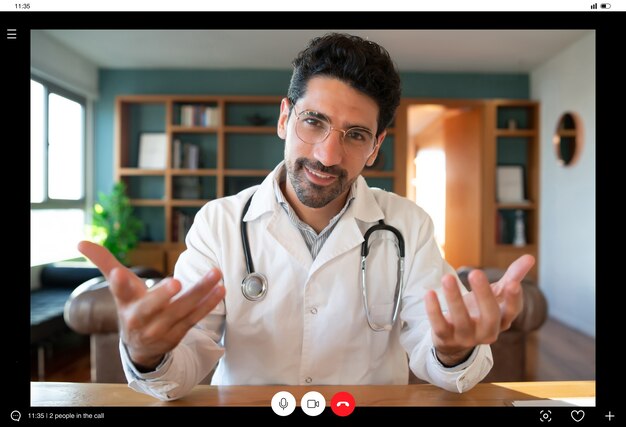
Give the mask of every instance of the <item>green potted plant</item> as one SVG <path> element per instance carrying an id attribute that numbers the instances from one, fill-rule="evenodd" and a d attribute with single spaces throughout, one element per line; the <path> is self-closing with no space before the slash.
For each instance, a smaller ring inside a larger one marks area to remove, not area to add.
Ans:
<path id="1" fill-rule="evenodd" d="M 103 193 L 99 193 L 98 202 L 93 206 L 92 231 L 92 236 L 93 240 L 105 247 L 123 264 L 128 265 L 128 255 L 130 250 L 137 246 L 139 238 L 139 234 L 142 229 L 142 222 L 133 215 L 133 209 L 126 194 L 126 185 L 122 182 L 117 182 L 114 186 L 111 194 L 107 195 Z"/>

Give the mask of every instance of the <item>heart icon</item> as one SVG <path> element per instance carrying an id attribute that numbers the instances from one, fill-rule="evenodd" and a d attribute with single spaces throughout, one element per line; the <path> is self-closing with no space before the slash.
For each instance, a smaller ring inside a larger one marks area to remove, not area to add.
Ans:
<path id="1" fill-rule="evenodd" d="M 576 422 L 580 422 L 584 417 L 585 414 L 583 410 L 572 410 L 571 415 L 572 419 Z"/>

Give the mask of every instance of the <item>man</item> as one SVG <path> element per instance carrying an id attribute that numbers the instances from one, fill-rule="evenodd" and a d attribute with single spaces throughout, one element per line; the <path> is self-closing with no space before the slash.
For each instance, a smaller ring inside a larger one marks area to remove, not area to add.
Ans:
<path id="1" fill-rule="evenodd" d="M 121 336 L 120 351 L 130 387 L 165 400 L 183 397 L 217 365 L 212 384 L 407 384 L 410 368 L 416 376 L 451 391 L 465 392 L 486 376 L 493 363 L 489 345 L 509 326 L 522 307 L 521 281 L 535 261 L 529 254 L 514 262 L 500 282 L 490 286 L 482 272 L 476 270 L 469 276 L 473 292 L 465 294 L 452 268 L 442 259 L 435 243 L 431 219 L 415 204 L 396 195 L 368 187 L 360 172 L 375 160 L 400 100 L 400 78 L 386 50 L 374 43 L 354 36 L 331 34 L 314 40 L 297 56 L 287 98 L 282 100 L 276 133 L 285 141 L 285 159 L 261 184 L 230 197 L 209 202 L 200 210 L 186 239 L 187 250 L 179 257 L 173 278 L 150 290 L 101 247 L 83 241 L 78 248 L 107 275 L 118 308 Z M 364 265 L 361 261 L 362 245 L 367 234 L 369 252 Z M 252 270 L 266 277 L 249 283 L 243 280 Z M 399 252 L 406 256 L 402 264 L 398 259 Z M 438 299 L 448 303 L 444 311 Z"/>

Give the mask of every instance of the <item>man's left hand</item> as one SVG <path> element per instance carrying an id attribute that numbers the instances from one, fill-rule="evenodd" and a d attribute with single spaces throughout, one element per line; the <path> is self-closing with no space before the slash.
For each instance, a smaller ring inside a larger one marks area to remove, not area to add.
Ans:
<path id="1" fill-rule="evenodd" d="M 436 294 L 432 289 L 425 296 L 427 313 L 431 323 L 433 342 L 439 359 L 445 366 L 453 366 L 465 360 L 474 347 L 480 344 L 490 344 L 496 341 L 500 333 L 510 327 L 513 321 L 523 308 L 523 297 L 521 282 L 536 261 L 532 255 L 523 255 L 512 263 L 498 282 L 490 285 L 484 273 L 478 269 L 469 273 L 469 281 L 472 291 L 462 296 L 455 276 L 448 274 L 442 278 L 443 288 L 449 311 L 443 313 Z"/>

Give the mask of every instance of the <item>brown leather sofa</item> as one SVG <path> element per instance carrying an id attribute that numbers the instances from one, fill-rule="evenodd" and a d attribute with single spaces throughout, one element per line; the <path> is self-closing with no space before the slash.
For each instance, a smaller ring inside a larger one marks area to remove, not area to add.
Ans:
<path id="1" fill-rule="evenodd" d="M 90 280 L 76 288 L 66 303 L 64 315 L 66 323 L 76 332 L 90 335 L 91 355 L 91 382 L 108 383 L 122 383 L 126 382 L 122 369 L 118 347 L 119 341 L 117 311 L 106 281 L 102 276 Z M 524 308 L 509 330 L 502 333 L 496 343 L 492 344 L 492 350 L 494 357 L 494 367 L 484 381 L 488 382 L 507 381 L 525 381 L 526 349 L 527 334 L 537 329 L 543 324 L 547 316 L 547 308 L 546 301 L 541 291 L 532 280 L 526 279 L 522 283 L 524 298 Z M 502 270 L 488 268 L 484 270 L 491 283 L 497 281 L 503 274 Z M 460 278 L 468 289 L 467 275 L 471 269 L 462 267 L 458 272 Z M 150 277 L 156 281 L 154 272 L 146 275 L 146 271 L 137 270 L 139 277 Z M 410 383 L 421 382 L 411 375 Z M 209 378 L 202 382 L 207 383 Z"/>

